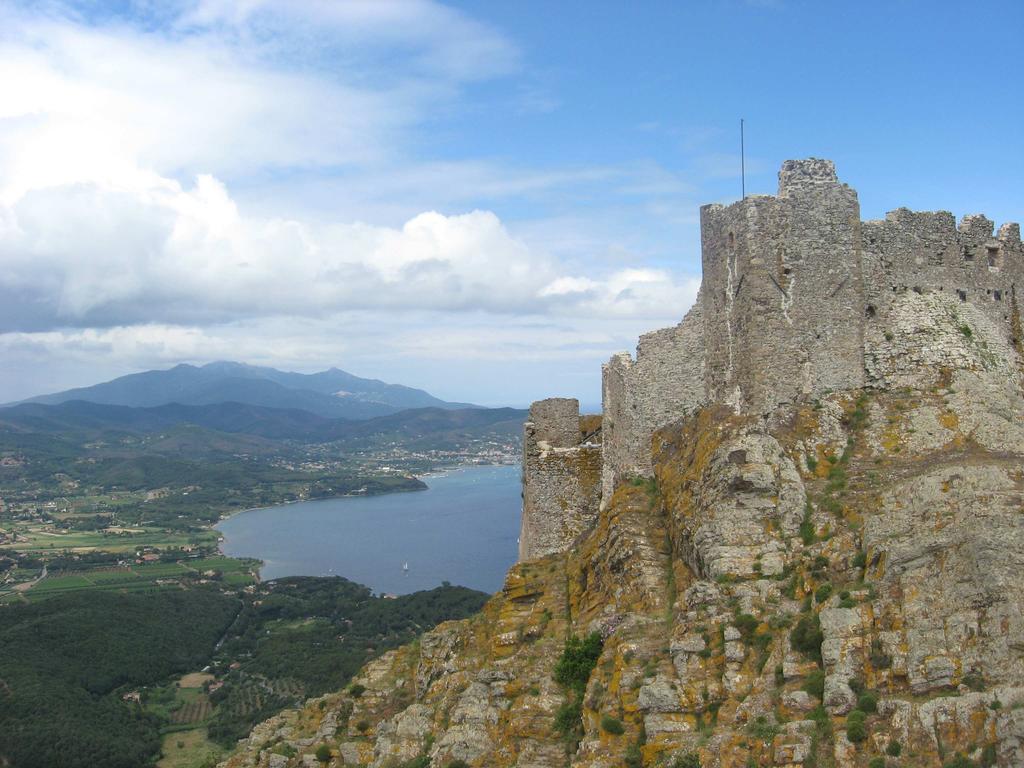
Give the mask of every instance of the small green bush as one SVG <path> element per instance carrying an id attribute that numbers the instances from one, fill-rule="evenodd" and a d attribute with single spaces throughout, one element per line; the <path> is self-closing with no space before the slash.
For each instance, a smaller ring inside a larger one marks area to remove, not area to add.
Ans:
<path id="1" fill-rule="evenodd" d="M 613 735 L 619 735 L 623 734 L 625 729 L 622 721 L 609 715 L 604 715 L 601 719 L 601 728 L 606 732 Z"/>
<path id="2" fill-rule="evenodd" d="M 976 768 L 974 762 L 962 754 L 958 753 L 953 759 L 944 763 L 943 768 Z"/>
<path id="3" fill-rule="evenodd" d="M 846 725 L 847 737 L 850 741 L 856 744 L 864 741 L 867 737 L 867 732 L 864 719 L 865 715 L 861 710 L 853 710 L 847 717 Z"/>
<path id="4" fill-rule="evenodd" d="M 979 763 L 982 768 L 991 768 L 997 764 L 997 753 L 995 744 L 988 744 L 983 748 Z"/>
<path id="5" fill-rule="evenodd" d="M 353 698 L 360 698 L 366 690 L 366 687 L 358 683 L 353 683 L 348 690 L 350 694 Z"/>
<path id="6" fill-rule="evenodd" d="M 872 640 L 870 652 L 870 660 L 872 665 L 879 669 L 883 669 L 891 667 L 892 661 L 891 657 L 885 653 L 881 641 L 877 638 Z"/>
<path id="7" fill-rule="evenodd" d="M 739 613 L 734 618 L 734 624 L 746 641 L 749 640 L 759 625 L 758 620 L 753 615 L 746 613 Z"/>
<path id="8" fill-rule="evenodd" d="M 366 719 L 356 722 L 356 729 L 362 733 L 366 732 L 370 729 L 371 725 Z"/>
<path id="9" fill-rule="evenodd" d="M 758 716 L 756 720 L 748 724 L 747 729 L 747 733 L 756 738 L 764 742 L 769 742 L 773 740 L 779 731 L 778 726 L 773 723 L 769 722 L 765 716 Z"/>
<path id="10" fill-rule="evenodd" d="M 963 676 L 962 681 L 971 690 L 975 692 L 982 692 L 985 688 L 985 684 L 984 677 L 980 674 L 976 672 L 972 672 Z"/>
<path id="11" fill-rule="evenodd" d="M 624 756 L 624 760 L 625 768 L 642 768 L 642 754 L 638 744 L 633 744 L 628 747 Z"/>
<path id="12" fill-rule="evenodd" d="M 902 746 L 900 742 L 893 740 L 888 745 L 886 749 L 886 754 L 893 757 L 899 757 L 902 752 Z"/>
<path id="13" fill-rule="evenodd" d="M 831 595 L 833 591 L 833 587 L 831 583 L 824 583 L 818 587 L 815 593 L 815 599 L 817 603 L 824 603 Z"/>
<path id="14" fill-rule="evenodd" d="M 581 725 L 582 707 L 579 701 L 563 703 L 556 712 L 554 727 L 555 731 L 564 737 L 568 737 Z"/>
<path id="15" fill-rule="evenodd" d="M 960 332 L 967 338 L 971 338 L 973 334 L 972 335 L 972 330 L 967 324 L 963 324 L 959 326 Z"/>
<path id="16" fill-rule="evenodd" d="M 681 756 L 676 757 L 674 761 L 671 764 L 671 768 L 702 768 L 699 756 L 696 752 L 689 752 Z"/>
<path id="17" fill-rule="evenodd" d="M 877 712 L 878 696 L 874 693 L 869 691 L 863 693 L 858 700 L 857 709 L 866 713 L 873 713 Z"/>
<path id="18" fill-rule="evenodd" d="M 447 763 L 444 768 L 470 768 L 469 764 L 465 761 L 460 759 L 456 759 Z"/>
<path id="19" fill-rule="evenodd" d="M 879 756 L 871 759 L 868 764 L 868 768 L 886 768 L 886 762 L 884 757 Z"/>
<path id="20" fill-rule="evenodd" d="M 823 697 L 825 675 L 822 670 L 816 670 L 806 677 L 801 686 L 802 690 L 820 699 Z"/>
<path id="21" fill-rule="evenodd" d="M 857 552 L 852 561 L 852 566 L 856 568 L 865 568 L 867 561 L 866 553 L 862 550 Z"/>
<path id="22" fill-rule="evenodd" d="M 582 695 L 592 672 L 602 651 L 603 643 L 600 633 L 594 632 L 584 638 L 573 636 L 568 639 L 562 654 L 555 667 L 554 678 L 558 683 L 575 692 Z"/>
<path id="23" fill-rule="evenodd" d="M 315 751 L 315 757 L 318 762 L 322 763 L 326 763 L 330 761 L 332 757 L 330 747 L 325 744 L 320 744 Z"/>
<path id="24" fill-rule="evenodd" d="M 821 646 L 823 639 L 820 620 L 817 614 L 803 614 L 790 634 L 790 639 L 792 646 L 806 657 L 821 663 Z"/>
<path id="25" fill-rule="evenodd" d="M 815 539 L 815 527 L 809 516 L 801 522 L 799 529 L 799 533 L 802 543 L 806 546 L 814 543 Z"/>

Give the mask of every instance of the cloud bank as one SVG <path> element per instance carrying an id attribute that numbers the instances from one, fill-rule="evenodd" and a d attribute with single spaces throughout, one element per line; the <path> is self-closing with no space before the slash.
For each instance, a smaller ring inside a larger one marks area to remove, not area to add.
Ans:
<path id="1" fill-rule="evenodd" d="M 31 394 L 48 361 L 81 361 L 75 383 L 87 383 L 89 361 L 98 370 L 127 370 L 165 363 L 231 358 L 308 368 L 406 360 L 535 360 L 546 355 L 601 357 L 634 332 L 677 320 L 694 299 L 696 279 L 630 258 L 583 260 L 559 247 L 558 238 L 518 234 L 493 211 L 475 207 L 444 213 L 425 207 L 396 221 L 362 221 L 342 193 L 337 209 L 324 199 L 308 211 L 280 193 L 306 181 L 325 190 L 381 175 L 385 199 L 406 182 L 417 187 L 417 202 L 429 197 L 432 184 L 442 205 L 453 197 L 445 178 L 501 196 L 622 172 L 608 169 L 503 174 L 479 160 L 424 162 L 415 158 L 418 137 L 462 102 L 464 90 L 477 81 L 511 76 L 522 66 L 519 50 L 499 33 L 444 5 L 414 0 L 388 3 L 246 0 L 207 0 L 159 7 L 142 2 L 125 15 L 98 17 L 75 5 L 12 6 L 0 15 L 0 243 L 0 352 L 16 364 L 0 377 L 0 400 Z M 635 187 L 673 185 L 656 173 L 633 174 Z"/>

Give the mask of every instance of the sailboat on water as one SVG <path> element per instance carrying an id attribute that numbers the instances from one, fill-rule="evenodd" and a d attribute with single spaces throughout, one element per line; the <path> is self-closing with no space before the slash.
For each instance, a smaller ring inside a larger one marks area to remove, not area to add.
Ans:
<path id="1" fill-rule="evenodd" d="M 403 572 L 407 574 L 409 571 L 409 564 L 406 560 L 403 564 L 402 568 Z"/>

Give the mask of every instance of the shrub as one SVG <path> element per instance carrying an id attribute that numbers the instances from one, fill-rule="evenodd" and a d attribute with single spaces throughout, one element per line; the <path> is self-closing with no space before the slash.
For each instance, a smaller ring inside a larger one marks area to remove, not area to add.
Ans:
<path id="1" fill-rule="evenodd" d="M 671 768 L 702 768 L 700 762 L 699 755 L 695 752 L 689 752 L 681 756 L 676 757 L 674 761 L 671 764 Z"/>
<path id="2" fill-rule="evenodd" d="M 853 710 L 847 717 L 846 725 L 847 737 L 850 741 L 856 744 L 864 741 L 867 736 L 867 732 L 864 720 L 865 716 L 863 712 L 859 710 Z"/>
<path id="3" fill-rule="evenodd" d="M 972 761 L 962 754 L 958 753 L 953 759 L 944 763 L 943 768 L 975 768 L 974 764 Z"/>
<path id="4" fill-rule="evenodd" d="M 320 744 L 315 751 L 315 757 L 318 762 L 322 763 L 326 763 L 330 761 L 332 756 L 329 746 L 325 744 Z"/>
<path id="5" fill-rule="evenodd" d="M 430 768 L 431 759 L 429 755 L 423 754 L 404 762 L 400 764 L 400 768 Z"/>
<path id="6" fill-rule="evenodd" d="M 807 657 L 821 664 L 821 645 L 823 641 L 823 636 L 819 618 L 817 614 L 804 614 L 799 620 L 790 634 L 790 640 L 793 647 Z"/>
<path id="7" fill-rule="evenodd" d="M 997 754 L 995 744 L 988 744 L 983 748 L 979 763 L 982 768 L 991 768 L 997 764 Z"/>
<path id="8" fill-rule="evenodd" d="M 554 724 L 554 728 L 557 733 L 566 738 L 575 733 L 581 724 L 582 708 L 579 701 L 565 703 L 560 706 L 556 713 Z"/>
<path id="9" fill-rule="evenodd" d="M 740 613 L 734 617 L 734 624 L 746 641 L 750 638 L 756 630 L 759 625 L 758 621 L 753 615 L 746 613 Z"/>
<path id="10" fill-rule="evenodd" d="M 562 654 L 555 667 L 554 678 L 558 683 L 581 695 L 584 690 L 603 648 L 603 642 L 599 633 L 594 632 L 584 638 L 573 636 L 568 639 Z"/>
<path id="11" fill-rule="evenodd" d="M 815 472 L 817 468 L 818 464 L 817 457 L 810 453 L 807 453 L 805 457 L 806 466 L 811 473 Z"/>
<path id="12" fill-rule="evenodd" d="M 858 699 L 857 709 L 866 713 L 873 713 L 877 711 L 877 706 L 878 698 L 876 694 L 870 691 L 868 692 L 864 692 Z"/>
<path id="13" fill-rule="evenodd" d="M 891 657 L 885 653 L 881 641 L 876 638 L 871 642 L 870 658 L 871 664 L 878 669 L 882 669 L 891 667 L 892 661 Z"/>
<path id="14" fill-rule="evenodd" d="M 963 676 L 962 682 L 971 690 L 975 692 L 979 692 L 985 690 L 985 684 L 984 677 L 980 674 L 976 672 L 972 672 Z"/>
<path id="15" fill-rule="evenodd" d="M 368 731 L 371 727 L 369 721 L 364 719 L 357 722 L 356 724 L 356 728 L 359 732 L 364 733 Z"/>
<path id="16" fill-rule="evenodd" d="M 973 334 L 972 335 L 972 330 L 967 324 L 963 324 L 959 326 L 960 332 L 967 338 L 971 338 Z"/>
<path id="17" fill-rule="evenodd" d="M 848 679 L 848 686 L 859 698 L 865 689 L 864 683 L 859 677 L 852 677 Z"/>
<path id="18" fill-rule="evenodd" d="M 642 754 L 638 744 L 633 744 L 628 747 L 624 756 L 624 764 L 626 768 L 642 768 Z"/>
<path id="19" fill-rule="evenodd" d="M 469 764 L 465 761 L 460 759 L 456 759 L 447 763 L 444 768 L 470 768 Z"/>
<path id="20" fill-rule="evenodd" d="M 886 762 L 884 757 L 873 757 L 869 762 L 868 768 L 886 768 Z"/>
<path id="21" fill-rule="evenodd" d="M 348 688 L 350 695 L 354 698 L 360 698 L 366 690 L 366 687 L 358 683 L 354 683 Z"/>
<path id="22" fill-rule="evenodd" d="M 773 740 L 779 731 L 778 726 L 773 723 L 769 722 L 765 716 L 758 716 L 756 720 L 748 724 L 747 731 L 750 735 L 764 742 L 769 742 Z"/>
<path id="23" fill-rule="evenodd" d="M 604 715 L 601 719 L 601 728 L 606 732 L 613 735 L 619 735 L 623 734 L 625 729 L 622 721 L 609 715 Z"/>
<path id="24" fill-rule="evenodd" d="M 867 562 L 866 553 L 862 550 L 857 552 L 852 561 L 853 567 L 860 568 L 864 568 Z"/>
<path id="25" fill-rule="evenodd" d="M 902 746 L 900 742 L 894 740 L 889 743 L 886 749 L 886 754 L 893 757 L 899 757 L 902 751 Z"/>
<path id="26" fill-rule="evenodd" d="M 807 676 L 801 686 L 802 690 L 820 699 L 823 697 L 825 675 L 822 670 L 816 670 Z"/>
<path id="27" fill-rule="evenodd" d="M 815 599 L 817 603 L 824 603 L 831 595 L 833 591 L 833 587 L 831 583 L 825 583 L 818 587 L 815 593 Z"/>
<path id="28" fill-rule="evenodd" d="M 814 543 L 815 537 L 815 527 L 808 514 L 799 526 L 799 534 L 802 542 L 805 546 Z"/>

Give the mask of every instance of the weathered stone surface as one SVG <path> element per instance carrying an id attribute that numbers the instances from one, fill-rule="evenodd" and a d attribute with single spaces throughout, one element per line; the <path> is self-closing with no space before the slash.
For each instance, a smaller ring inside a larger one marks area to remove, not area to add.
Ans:
<path id="1" fill-rule="evenodd" d="M 604 433 L 569 400 L 540 401 L 531 412 L 524 458 L 524 557 L 547 554 L 515 565 L 501 591 L 475 619 L 444 625 L 367 666 L 357 678 L 368 690 L 355 702 L 344 692 L 260 725 L 229 762 L 231 768 L 264 768 L 275 739 L 303 747 L 288 768 L 306 763 L 319 742 L 331 741 L 345 765 L 385 767 L 426 753 L 435 768 L 460 758 L 475 768 L 619 768 L 624 765 L 660 766 L 694 753 L 705 768 L 835 765 L 864 768 L 898 741 L 903 765 L 939 768 L 956 752 L 1006 768 L 1024 765 L 1024 403 L 1017 286 L 1024 274 L 1019 228 L 967 216 L 958 229 L 951 215 L 894 212 L 883 222 L 860 222 L 856 196 L 823 160 L 785 164 L 777 197 L 760 196 L 703 211 L 705 280 L 697 305 L 680 326 L 644 336 L 634 361 L 623 355 L 604 368 Z M 554 728 L 575 697 L 552 679 L 567 635 L 599 632 L 605 644 L 566 735 Z M 864 741 L 851 741 L 853 714 L 864 709 Z"/>

